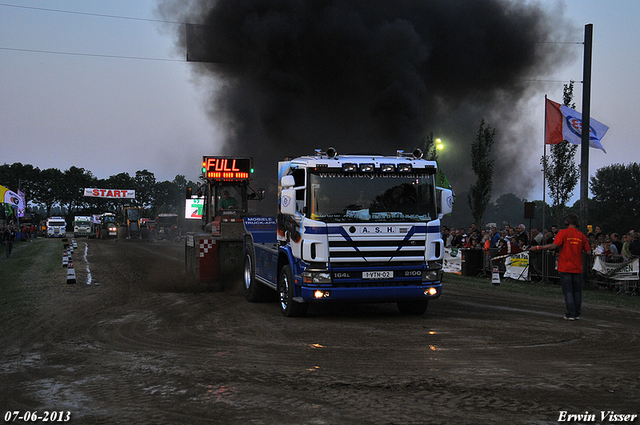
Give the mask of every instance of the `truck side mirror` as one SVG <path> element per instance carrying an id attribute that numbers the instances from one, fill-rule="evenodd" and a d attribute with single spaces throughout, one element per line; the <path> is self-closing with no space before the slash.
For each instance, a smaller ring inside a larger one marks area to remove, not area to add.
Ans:
<path id="1" fill-rule="evenodd" d="M 294 187 L 295 185 L 295 180 L 293 176 L 291 175 L 286 175 L 281 178 L 281 186 L 283 189 L 288 188 Z"/>
<path id="2" fill-rule="evenodd" d="M 454 200 L 453 194 L 452 190 L 448 189 L 437 188 L 440 196 L 439 214 L 439 218 L 442 218 L 443 216 L 452 212 L 452 207 Z"/>

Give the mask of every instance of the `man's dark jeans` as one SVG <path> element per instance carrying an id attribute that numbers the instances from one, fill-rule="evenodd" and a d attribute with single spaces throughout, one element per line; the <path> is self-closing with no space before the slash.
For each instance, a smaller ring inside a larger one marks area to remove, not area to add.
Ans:
<path id="1" fill-rule="evenodd" d="M 560 282 L 565 299 L 566 309 L 566 317 L 578 317 L 581 315 L 582 291 L 583 282 L 581 273 L 568 273 L 560 272 L 559 274 Z"/>

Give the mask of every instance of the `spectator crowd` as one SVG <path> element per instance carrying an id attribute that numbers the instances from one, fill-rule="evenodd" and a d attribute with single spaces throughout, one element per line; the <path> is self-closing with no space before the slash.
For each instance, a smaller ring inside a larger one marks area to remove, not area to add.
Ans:
<path id="1" fill-rule="evenodd" d="M 0 224 L 0 246 L 4 246 L 6 258 L 9 258 L 13 249 L 14 242 L 26 241 L 36 237 L 36 228 L 32 225 L 23 225 L 19 227 L 11 224 Z"/>
<path id="2" fill-rule="evenodd" d="M 542 232 L 533 227 L 528 233 L 524 224 L 514 227 L 507 224 L 501 231 L 495 225 L 488 230 L 479 230 L 474 222 L 467 229 L 463 228 L 451 228 L 444 226 L 442 230 L 442 236 L 446 248 L 460 248 L 489 250 L 493 248 L 501 248 L 509 243 L 524 251 L 532 246 L 552 244 L 559 230 L 557 226 L 552 225 L 550 230 L 544 229 Z M 587 235 L 590 245 L 592 255 L 604 256 L 607 261 L 623 261 L 640 256 L 640 232 L 629 231 L 621 236 L 616 232 L 607 233 L 602 231 L 600 226 L 596 226 L 594 230 Z"/>

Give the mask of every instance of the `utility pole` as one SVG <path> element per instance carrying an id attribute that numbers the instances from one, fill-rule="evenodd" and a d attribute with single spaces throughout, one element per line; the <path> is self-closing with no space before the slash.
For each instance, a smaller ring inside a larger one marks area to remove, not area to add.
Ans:
<path id="1" fill-rule="evenodd" d="M 20 229 L 20 223 L 19 208 L 17 208 L 16 211 L 16 222 L 17 230 L 19 233 Z M 21 191 L 21 179 L 19 179 L 18 182 L 18 195 L 20 195 Z M 25 210 L 26 208 L 26 201 L 25 203 Z"/>
<path id="2" fill-rule="evenodd" d="M 583 80 L 582 115 L 581 153 L 580 208 L 580 223 L 581 229 L 585 234 L 587 233 L 588 217 L 587 205 L 588 195 L 589 168 L 590 130 L 590 108 L 591 86 L 592 49 L 593 29 L 593 24 L 585 24 L 584 51 Z"/>

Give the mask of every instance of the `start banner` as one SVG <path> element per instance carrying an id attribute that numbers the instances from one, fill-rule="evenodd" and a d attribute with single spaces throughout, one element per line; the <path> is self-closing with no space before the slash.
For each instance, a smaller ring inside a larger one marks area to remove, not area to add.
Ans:
<path id="1" fill-rule="evenodd" d="M 84 197 L 95 197 L 115 199 L 135 199 L 135 190 L 109 189 L 84 188 Z"/>

